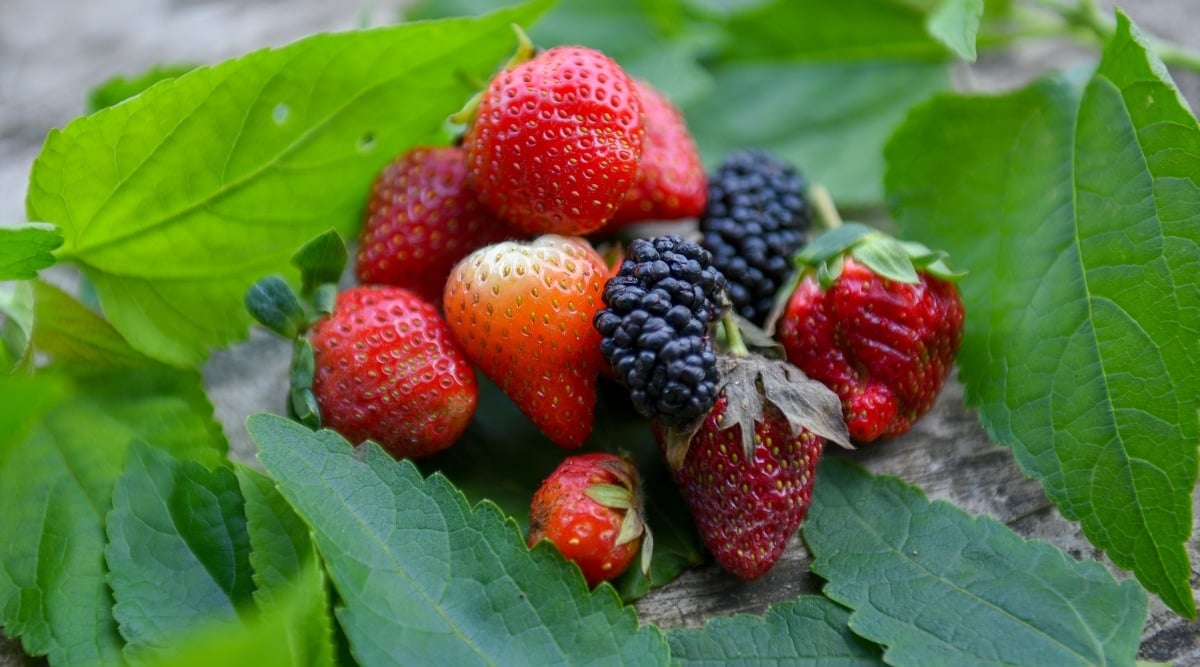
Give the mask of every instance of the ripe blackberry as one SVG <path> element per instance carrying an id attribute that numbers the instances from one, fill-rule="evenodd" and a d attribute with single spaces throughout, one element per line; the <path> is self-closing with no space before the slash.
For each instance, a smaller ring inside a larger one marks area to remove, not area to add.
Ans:
<path id="1" fill-rule="evenodd" d="M 616 378 L 629 388 L 636 411 L 666 426 L 684 426 L 708 413 L 717 398 L 716 358 L 709 332 L 711 324 L 719 317 L 724 277 L 711 264 L 711 255 L 698 244 L 673 235 L 631 241 L 617 275 L 607 282 L 602 296 L 606 306 L 595 315 L 594 325 L 601 335 L 601 351 L 615 373 Z"/>
<path id="2" fill-rule="evenodd" d="M 794 269 L 793 256 L 806 242 L 812 214 L 804 193 L 806 183 L 795 168 L 765 149 L 743 149 L 729 154 L 709 177 L 707 206 L 699 219 L 699 228 L 703 234 L 702 245 L 713 254 L 713 265 L 728 279 L 727 292 L 736 313 L 761 326 L 773 305 L 778 290 L 788 279 Z"/>

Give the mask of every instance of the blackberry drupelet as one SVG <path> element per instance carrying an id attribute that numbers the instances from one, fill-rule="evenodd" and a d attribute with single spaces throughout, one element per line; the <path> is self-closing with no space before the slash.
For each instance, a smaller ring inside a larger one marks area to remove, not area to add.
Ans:
<path id="1" fill-rule="evenodd" d="M 716 359 L 709 326 L 720 317 L 721 293 L 726 279 L 711 264 L 711 255 L 698 244 L 673 235 L 631 241 L 617 275 L 607 281 L 602 297 L 607 307 L 595 314 L 594 325 L 601 335 L 601 351 L 619 381 L 629 388 L 636 411 L 666 426 L 685 426 L 707 414 L 717 399 Z"/>
<path id="2" fill-rule="evenodd" d="M 699 219 L 699 228 L 703 234 L 702 245 L 713 254 L 713 265 L 728 279 L 727 291 L 735 312 L 761 326 L 773 307 L 777 292 L 794 271 L 793 256 L 806 242 L 812 214 L 804 193 L 807 183 L 794 167 L 765 149 L 742 149 L 729 154 L 709 177 L 707 206 Z"/>

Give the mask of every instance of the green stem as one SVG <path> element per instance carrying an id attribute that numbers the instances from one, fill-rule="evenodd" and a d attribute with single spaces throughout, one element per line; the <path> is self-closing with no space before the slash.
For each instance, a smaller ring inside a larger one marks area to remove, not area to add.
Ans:
<path id="1" fill-rule="evenodd" d="M 721 321 L 725 336 L 725 341 L 729 351 L 732 355 L 741 357 L 750 355 L 750 351 L 743 338 L 731 308 L 727 305 L 723 309 Z"/>
<path id="2" fill-rule="evenodd" d="M 1099 9 L 1094 0 L 1078 0 L 1072 4 L 1061 0 L 1029 0 L 1030 3 L 1054 13 L 1069 28 L 1079 28 L 1089 33 L 1102 43 L 1109 41 L 1115 32 L 1115 21 Z M 1200 72 L 1200 53 L 1170 41 L 1147 36 L 1148 46 L 1156 52 L 1164 64 L 1181 67 Z"/>
<path id="3" fill-rule="evenodd" d="M 828 190 L 822 184 L 815 184 L 808 190 L 808 198 L 816 213 L 816 220 L 819 227 L 825 230 L 832 230 L 842 225 L 842 220 Z"/>

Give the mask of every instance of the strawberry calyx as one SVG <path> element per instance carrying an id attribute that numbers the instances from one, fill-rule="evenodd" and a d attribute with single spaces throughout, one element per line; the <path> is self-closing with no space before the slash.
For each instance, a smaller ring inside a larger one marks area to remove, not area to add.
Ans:
<path id="1" fill-rule="evenodd" d="M 644 512 L 642 491 L 637 481 L 632 462 L 623 457 L 619 461 L 611 464 L 604 462 L 599 465 L 612 474 L 617 483 L 600 482 L 591 485 L 584 491 L 585 495 L 598 504 L 606 508 L 623 511 L 623 515 L 614 546 L 619 546 L 632 542 L 640 537 L 642 541 L 639 556 L 639 567 L 643 574 L 649 577 L 653 548 L 653 540 L 650 530 L 643 517 Z"/>
<path id="2" fill-rule="evenodd" d="M 337 284 L 348 262 L 348 252 L 345 242 L 337 231 L 331 229 L 309 241 L 292 255 L 290 262 L 300 271 L 301 287 L 299 294 L 281 275 L 271 275 L 260 279 L 248 289 L 244 300 L 247 310 L 255 320 L 274 333 L 292 342 L 293 350 L 289 376 L 289 415 L 312 428 L 321 427 L 321 417 L 312 387 L 315 370 L 315 354 L 311 343 L 305 335 L 311 326 L 332 312 L 337 294 Z"/>
<path id="3" fill-rule="evenodd" d="M 780 346 L 756 326 L 731 314 L 727 308 L 721 321 L 727 348 L 717 353 L 718 393 L 726 397 L 726 407 L 720 423 L 720 431 L 738 425 L 744 460 L 754 461 L 756 424 L 766 421 L 772 414 L 787 423 L 790 436 L 797 438 L 804 429 L 848 449 L 853 449 L 838 395 L 823 384 L 807 377 L 801 370 L 777 355 Z M 664 440 L 667 461 L 673 470 L 682 469 L 693 436 L 704 423 L 702 419 L 684 428 L 665 429 Z M 746 341 L 763 341 L 765 345 L 752 350 Z"/>
<path id="4" fill-rule="evenodd" d="M 538 50 L 528 35 L 519 25 L 514 23 L 511 26 L 518 42 L 513 54 L 501 69 L 501 71 L 508 70 L 530 60 L 537 55 Z M 472 95 L 460 110 L 450 116 L 449 120 L 452 124 L 465 126 L 471 124 L 477 115 L 479 105 L 488 84 L 484 83 L 476 86 L 480 90 Z"/>
<path id="5" fill-rule="evenodd" d="M 808 191 L 819 221 L 826 230 L 812 241 L 795 256 L 794 261 L 801 273 L 815 270 L 817 279 L 823 289 L 827 289 L 841 274 L 845 255 L 851 256 L 882 277 L 901 283 L 914 284 L 919 283 L 918 270 L 945 280 L 956 281 L 966 273 L 954 271 L 947 262 L 948 254 L 943 251 L 935 251 L 917 242 L 901 241 L 880 230 L 859 222 L 843 222 L 828 192 L 823 186 L 815 185 Z"/>

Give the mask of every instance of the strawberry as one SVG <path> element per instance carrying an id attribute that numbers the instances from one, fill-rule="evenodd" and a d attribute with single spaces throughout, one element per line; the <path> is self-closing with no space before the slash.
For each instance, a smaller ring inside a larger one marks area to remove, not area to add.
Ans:
<path id="1" fill-rule="evenodd" d="M 944 262 L 944 256 L 915 243 L 902 243 L 862 224 L 849 223 L 821 236 L 797 256 L 802 272 L 776 324 L 776 335 L 792 363 L 839 394 L 852 438 L 863 443 L 903 434 L 932 407 L 953 364 L 962 336 L 965 311 L 954 280 L 958 277 Z"/>
<path id="2" fill-rule="evenodd" d="M 645 81 L 634 79 L 634 84 L 643 107 L 645 119 L 645 141 L 636 179 L 620 207 L 605 227 L 606 232 L 613 231 L 629 223 L 650 220 L 671 220 L 699 216 L 704 210 L 707 199 L 707 176 L 695 141 L 687 126 L 682 112 L 654 87 Z"/>
<path id="3" fill-rule="evenodd" d="M 508 241 L 478 249 L 456 264 L 446 283 L 443 304 L 449 327 L 474 365 L 512 399 L 519 409 L 554 442 L 564 448 L 578 447 L 590 436 L 596 399 L 596 381 L 603 361 L 599 349 L 599 333 L 591 326 L 594 314 L 602 306 L 601 295 L 609 268 L 590 243 L 578 237 L 544 235 L 527 242 Z"/>
<path id="4" fill-rule="evenodd" d="M 311 387 L 324 424 L 356 443 L 371 438 L 397 457 L 421 458 L 447 448 L 459 438 L 474 414 L 477 401 L 477 386 L 473 369 L 436 308 L 407 289 L 393 286 L 354 286 L 338 294 L 331 315 L 316 322 L 309 331 L 315 369 Z"/>
<path id="5" fill-rule="evenodd" d="M 589 586 L 613 579 L 626 571 L 637 556 L 641 555 L 642 569 L 648 572 L 651 538 L 643 520 L 642 497 L 637 471 L 631 463 L 609 453 L 591 453 L 566 457 L 542 483 L 533 496 L 530 511 L 530 529 L 527 542 L 531 548 L 544 538 L 554 544 L 564 556 L 579 566 Z"/>
<path id="6" fill-rule="evenodd" d="M 836 395 L 783 360 L 748 352 L 730 314 L 722 318 L 731 350 L 718 356 L 720 380 L 717 401 L 696 426 L 680 430 L 654 425 L 656 437 L 703 540 L 721 567 L 741 579 L 756 579 L 772 569 L 809 509 L 817 465 L 827 439 L 848 446 L 849 442 Z"/>
<path id="7" fill-rule="evenodd" d="M 472 250 L 510 237 L 516 234 L 479 201 L 474 192 L 467 187 L 465 157 L 460 147 L 416 147 L 399 156 L 377 175 L 367 204 L 365 224 L 361 230 L 356 269 L 359 282 L 396 285 L 409 288 L 432 303 L 440 303 L 446 277 L 455 263 Z"/>
<path id="8" fill-rule="evenodd" d="M 496 75 L 478 100 L 475 115 L 464 137 L 469 181 L 487 206 L 517 229 L 533 234 L 581 235 L 598 229 L 617 212 L 634 181 L 643 150 L 644 126 L 641 104 L 631 79 L 615 61 L 597 50 L 579 46 L 562 46 L 549 49 Z"/>

